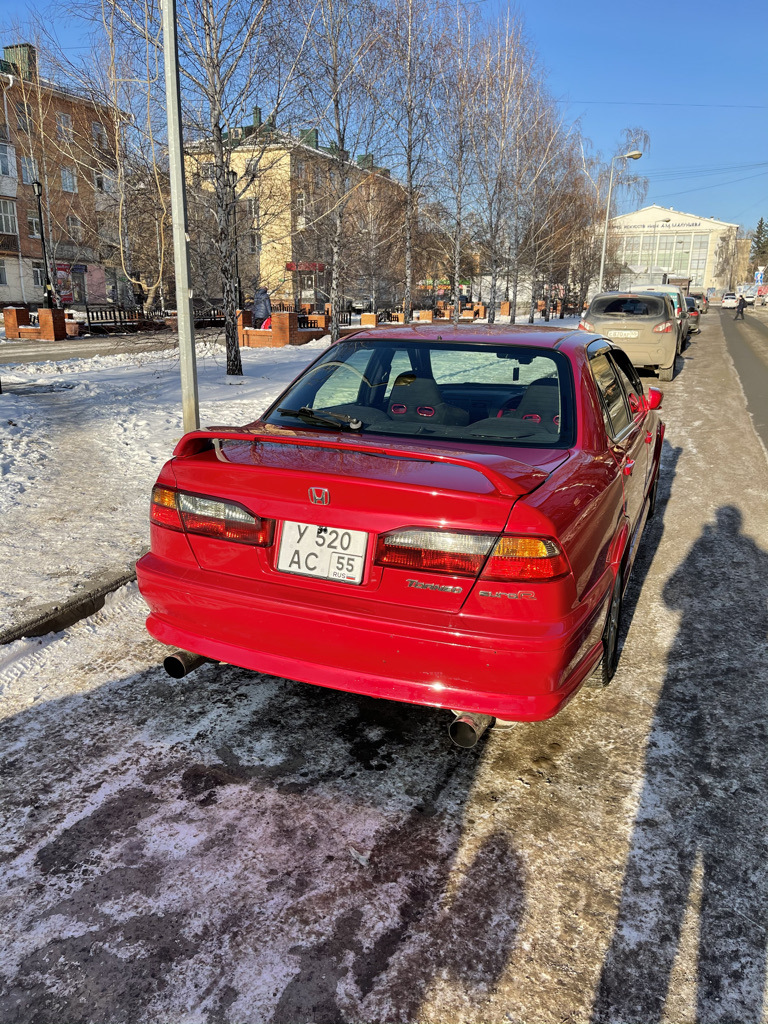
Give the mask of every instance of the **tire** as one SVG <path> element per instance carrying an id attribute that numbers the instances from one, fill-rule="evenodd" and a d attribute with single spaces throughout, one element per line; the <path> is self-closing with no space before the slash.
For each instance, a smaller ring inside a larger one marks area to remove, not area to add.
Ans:
<path id="1" fill-rule="evenodd" d="M 674 363 L 669 367 L 658 367 L 658 376 L 660 381 L 665 382 L 669 382 L 673 380 L 675 367 Z"/>
<path id="2" fill-rule="evenodd" d="M 588 685 L 593 688 L 604 688 L 609 684 L 616 672 L 618 661 L 618 641 L 622 608 L 623 572 L 619 570 L 614 585 L 603 635 L 603 657 L 588 681 Z"/>

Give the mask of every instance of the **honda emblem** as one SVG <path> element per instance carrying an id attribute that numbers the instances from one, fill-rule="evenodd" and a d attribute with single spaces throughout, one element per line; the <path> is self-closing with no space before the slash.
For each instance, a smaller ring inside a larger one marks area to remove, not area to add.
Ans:
<path id="1" fill-rule="evenodd" d="M 319 487 L 313 487 L 309 489 L 309 496 L 310 500 L 313 504 L 328 505 L 330 501 L 329 491 L 325 488 Z"/>

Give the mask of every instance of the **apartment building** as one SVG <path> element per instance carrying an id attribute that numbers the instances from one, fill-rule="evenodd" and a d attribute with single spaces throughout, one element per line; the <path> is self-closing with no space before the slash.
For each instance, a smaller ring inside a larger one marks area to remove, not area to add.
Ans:
<path id="1" fill-rule="evenodd" d="M 236 236 L 239 274 L 244 294 L 251 293 L 256 282 L 267 287 L 274 301 L 322 305 L 329 297 L 335 210 L 339 204 L 341 164 L 346 181 L 344 189 L 342 304 L 393 303 L 403 275 L 399 266 L 401 245 L 399 230 L 404 202 L 402 186 L 367 153 L 356 158 L 320 145 L 317 129 L 308 130 L 297 139 L 284 134 L 268 122 L 263 124 L 257 109 L 252 126 L 234 128 L 225 138 L 230 171 L 233 209 L 232 226 Z M 214 188 L 215 170 L 211 148 L 203 142 L 187 147 L 186 168 L 191 191 L 203 196 Z"/>
<path id="2" fill-rule="evenodd" d="M 114 114 L 91 97 L 46 80 L 38 74 L 36 48 L 26 43 L 5 47 L 0 62 L 0 88 L 3 102 L 0 111 L 0 305 L 25 303 L 35 307 L 43 303 L 45 279 L 43 248 L 45 244 L 50 279 L 58 299 L 66 305 L 131 300 L 133 291 L 122 269 L 117 224 L 116 132 Z M 40 182 L 41 194 L 39 204 L 33 183 Z"/>

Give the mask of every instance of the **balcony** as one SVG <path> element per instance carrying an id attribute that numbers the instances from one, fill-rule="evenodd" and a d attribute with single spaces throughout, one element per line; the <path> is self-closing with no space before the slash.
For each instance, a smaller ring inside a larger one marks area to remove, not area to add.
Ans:
<path id="1" fill-rule="evenodd" d="M 0 253 L 19 253 L 19 240 L 17 235 L 11 234 L 0 233 Z"/>
<path id="2" fill-rule="evenodd" d="M 17 179 L 15 176 L 0 174 L 0 197 L 15 199 L 17 196 Z"/>

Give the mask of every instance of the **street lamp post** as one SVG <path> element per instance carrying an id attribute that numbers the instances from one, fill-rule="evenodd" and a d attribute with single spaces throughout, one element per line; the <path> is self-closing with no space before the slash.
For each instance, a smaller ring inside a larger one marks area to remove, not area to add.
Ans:
<path id="1" fill-rule="evenodd" d="M 45 285 L 44 306 L 49 309 L 53 308 L 52 286 L 50 281 L 49 266 L 45 242 L 41 199 L 43 190 L 43 186 L 39 180 L 33 180 L 32 185 L 37 200 L 43 261 L 44 265 L 45 279 Z"/>
<path id="2" fill-rule="evenodd" d="M 238 178 L 237 172 L 229 169 L 228 173 L 229 183 L 232 190 L 232 201 L 229 207 L 234 221 L 234 230 L 233 235 L 234 243 L 235 269 L 237 285 L 237 294 L 238 308 L 242 310 L 243 306 L 242 290 L 239 271 L 238 239 L 237 232 L 237 226 L 236 205 L 237 201 L 236 192 L 236 186 Z"/>
<path id="3" fill-rule="evenodd" d="M 605 218 L 598 288 L 599 293 L 603 290 L 604 269 L 611 204 L 611 200 L 615 161 L 619 159 L 631 159 L 636 160 L 641 158 L 642 154 L 639 150 L 633 150 L 628 153 L 612 157 L 609 180 L 609 185 Z"/>

